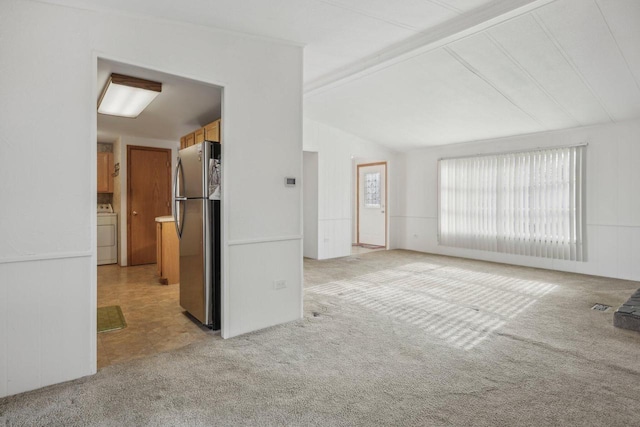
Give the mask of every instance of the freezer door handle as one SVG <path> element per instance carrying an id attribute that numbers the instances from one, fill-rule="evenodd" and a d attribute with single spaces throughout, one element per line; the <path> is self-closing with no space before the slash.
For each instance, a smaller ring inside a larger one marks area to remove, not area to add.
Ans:
<path id="1" fill-rule="evenodd" d="M 179 198 L 183 197 L 182 187 L 183 185 L 184 179 L 182 165 L 182 161 L 180 157 L 178 157 L 176 168 L 174 176 L 174 198 Z"/>

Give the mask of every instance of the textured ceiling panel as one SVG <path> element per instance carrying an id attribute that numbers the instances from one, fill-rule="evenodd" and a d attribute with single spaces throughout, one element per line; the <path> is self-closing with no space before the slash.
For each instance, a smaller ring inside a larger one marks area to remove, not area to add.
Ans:
<path id="1" fill-rule="evenodd" d="M 313 119 L 333 124 L 368 139 L 401 149 L 456 142 L 506 134 L 521 130 L 528 132 L 539 130 L 538 124 L 444 50 L 437 50 L 346 85 L 338 90 L 322 93 L 312 97 L 307 104 L 306 115 Z"/>
<path id="2" fill-rule="evenodd" d="M 433 0 L 433 1 L 441 4 L 445 4 L 449 6 L 457 9 L 461 11 L 466 11 L 474 9 L 485 5 L 492 2 L 489 0 Z M 428 0 L 426 1 L 432 1 Z"/>
<path id="3" fill-rule="evenodd" d="M 637 83 L 640 83 L 640 1 L 636 0 L 599 0 L 597 3 L 601 10 L 631 70 Z"/>
<path id="4" fill-rule="evenodd" d="M 609 117 L 597 99 L 585 84 L 569 62 L 532 15 L 527 15 L 495 27 L 486 33 L 498 44 L 534 79 L 540 84 L 549 95 L 560 107 L 564 111 L 576 121 L 576 125 L 585 125 L 610 121 Z"/>
<path id="5" fill-rule="evenodd" d="M 547 93 L 537 81 L 496 41 L 489 34 L 483 33 L 452 44 L 448 48 L 458 57 L 460 62 L 466 66 L 480 78 L 529 116 L 545 130 L 579 125 L 576 120 L 561 108 Z"/>
<path id="6" fill-rule="evenodd" d="M 317 0 L 324 3 L 332 5 L 339 8 L 372 17 L 378 20 L 409 29 L 418 32 L 444 22 L 460 14 L 460 13 L 444 4 L 422 0 L 403 0 L 400 6 L 397 2 L 393 2 L 386 0 Z"/>
<path id="7" fill-rule="evenodd" d="M 536 12 L 543 24 L 555 39 L 590 87 L 614 121 L 638 117 L 640 113 L 640 90 L 614 38 L 595 1 L 575 0 L 565 0 L 552 3 Z M 640 23 L 637 19 L 636 24 Z"/>
<path id="8" fill-rule="evenodd" d="M 393 65 L 374 74 L 307 97 L 305 101 L 306 112 L 312 118 L 397 149 L 468 141 L 603 123 L 640 117 L 640 0 L 557 0 L 525 14 L 508 19 L 499 24 L 414 59 Z"/>

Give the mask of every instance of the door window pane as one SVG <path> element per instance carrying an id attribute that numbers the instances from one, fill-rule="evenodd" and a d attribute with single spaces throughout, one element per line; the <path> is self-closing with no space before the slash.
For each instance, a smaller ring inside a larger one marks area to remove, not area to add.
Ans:
<path id="1" fill-rule="evenodd" d="M 364 192 L 364 200 L 366 208 L 381 208 L 380 181 L 380 172 L 376 172 L 374 173 L 365 173 Z"/>

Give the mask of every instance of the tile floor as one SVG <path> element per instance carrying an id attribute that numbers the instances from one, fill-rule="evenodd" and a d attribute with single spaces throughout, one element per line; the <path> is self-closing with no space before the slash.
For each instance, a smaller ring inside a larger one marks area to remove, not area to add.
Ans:
<path id="1" fill-rule="evenodd" d="M 98 266 L 98 307 L 114 305 L 120 305 L 128 327 L 121 330 L 97 334 L 97 362 L 98 368 L 182 347 L 196 341 L 219 336 L 219 332 L 211 331 L 192 320 L 179 305 L 179 285 L 163 285 L 159 283 L 155 264 L 131 267 L 120 267 L 116 265 Z"/>

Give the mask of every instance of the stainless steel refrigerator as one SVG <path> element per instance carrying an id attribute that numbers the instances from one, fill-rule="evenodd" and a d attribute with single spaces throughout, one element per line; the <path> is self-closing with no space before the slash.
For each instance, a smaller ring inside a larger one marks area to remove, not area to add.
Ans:
<path id="1" fill-rule="evenodd" d="M 220 186 L 221 148 L 219 143 L 206 141 L 180 150 L 174 180 L 174 214 L 180 249 L 180 305 L 203 324 L 214 329 L 220 329 L 220 250 L 221 246 L 220 201 Z"/>

